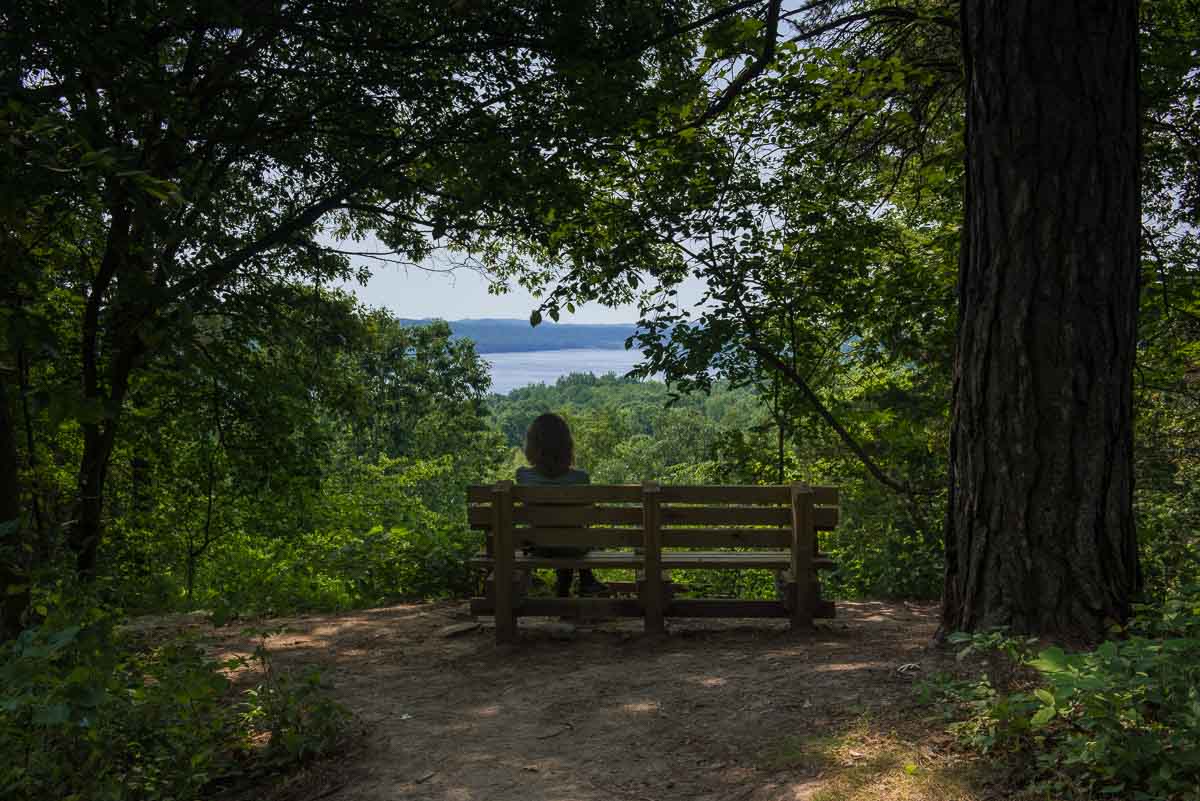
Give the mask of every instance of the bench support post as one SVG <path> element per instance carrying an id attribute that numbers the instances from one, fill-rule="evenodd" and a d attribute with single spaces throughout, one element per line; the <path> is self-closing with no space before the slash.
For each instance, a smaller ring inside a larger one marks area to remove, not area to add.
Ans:
<path id="1" fill-rule="evenodd" d="M 813 574 L 813 555 L 816 544 L 814 517 L 814 493 L 807 484 L 794 484 L 791 488 L 792 526 L 792 540 L 790 558 L 791 624 L 792 629 L 812 627 L 815 611 L 815 586 Z"/>
<path id="2" fill-rule="evenodd" d="M 643 510 L 644 557 L 644 574 L 640 594 L 644 615 L 644 629 L 646 633 L 657 634 L 665 633 L 665 598 L 661 564 L 661 532 L 660 487 L 658 483 L 653 481 L 644 481 L 642 494 Z"/>
<path id="3" fill-rule="evenodd" d="M 517 624 L 514 605 L 513 573 L 514 568 L 513 498 L 511 481 L 499 481 L 492 491 L 492 530 L 495 543 L 493 584 L 495 599 L 494 612 L 497 644 L 516 642 Z"/>

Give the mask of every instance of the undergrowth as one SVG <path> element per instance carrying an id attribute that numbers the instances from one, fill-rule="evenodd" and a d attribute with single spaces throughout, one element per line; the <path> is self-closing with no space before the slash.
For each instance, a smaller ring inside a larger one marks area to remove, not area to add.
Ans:
<path id="1" fill-rule="evenodd" d="M 960 659 L 983 658 L 985 667 L 978 679 L 966 680 L 940 675 L 920 686 L 921 697 L 954 721 L 950 730 L 966 745 L 981 752 L 1024 757 L 1030 767 L 1028 791 L 1035 797 L 1129 799 L 1133 801 L 1200 801 L 1200 585 L 1177 590 L 1161 605 L 1140 607 L 1128 627 L 1113 630 L 1111 638 L 1093 650 L 1069 653 L 1056 646 L 1035 651 L 1036 640 L 1008 636 L 1003 632 L 952 635 L 951 640 L 961 646 Z"/>
<path id="2" fill-rule="evenodd" d="M 260 644 L 253 656 L 214 660 L 192 638 L 181 636 L 160 644 L 141 646 L 117 625 L 116 617 L 94 604 L 65 603 L 57 608 L 41 607 L 46 620 L 0 648 L 0 797 L 14 801 L 59 798 L 75 801 L 119 801 L 208 798 L 329 750 L 338 742 L 348 720 L 348 712 L 330 698 L 317 671 L 296 675 L 275 666 L 268 651 Z M 254 685 L 240 690 L 231 683 L 230 672 L 249 668 L 258 678 Z"/>

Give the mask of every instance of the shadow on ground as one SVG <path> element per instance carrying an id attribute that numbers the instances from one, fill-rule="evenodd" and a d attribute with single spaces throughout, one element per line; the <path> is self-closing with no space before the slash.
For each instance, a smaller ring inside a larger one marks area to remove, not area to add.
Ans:
<path id="1" fill-rule="evenodd" d="M 522 621 L 520 645 L 497 649 L 487 618 L 475 629 L 445 637 L 447 627 L 470 620 L 460 604 L 402 605 L 353 613 L 277 619 L 257 627 L 277 631 L 266 639 L 278 666 L 318 665 L 365 731 L 360 745 L 339 759 L 317 764 L 276 793 L 277 797 L 375 801 L 422 798 L 431 801 L 667 801 L 740 801 L 910 799 L 987 799 L 977 767 L 954 754 L 938 720 L 915 702 L 913 683 L 946 667 L 953 657 L 927 648 L 936 626 L 936 609 L 925 604 L 839 603 L 839 618 L 807 633 L 792 633 L 782 621 L 676 621 L 665 639 L 642 636 L 639 621 L 599 622 L 573 630 L 558 623 Z M 208 632 L 215 649 L 248 654 L 258 642 L 233 626 Z"/>

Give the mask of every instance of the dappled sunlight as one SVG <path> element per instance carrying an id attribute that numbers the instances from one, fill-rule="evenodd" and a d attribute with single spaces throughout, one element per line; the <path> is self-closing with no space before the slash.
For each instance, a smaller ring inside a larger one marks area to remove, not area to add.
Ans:
<path id="1" fill-rule="evenodd" d="M 640 701 L 622 704 L 620 708 L 623 712 L 642 714 L 655 712 L 659 712 L 660 704 L 656 701 Z"/>
<path id="2" fill-rule="evenodd" d="M 839 673 L 851 671 L 872 670 L 878 670 L 887 666 L 872 662 L 825 662 L 811 665 L 809 669 L 816 673 Z"/>
<path id="3" fill-rule="evenodd" d="M 864 622 L 882 622 L 887 621 L 902 622 L 927 621 L 935 619 L 940 608 L 936 604 L 924 602 L 902 602 L 888 603 L 877 601 L 838 601 L 838 609 L 839 617 L 853 619 Z"/>
<path id="4" fill-rule="evenodd" d="M 797 794 L 776 796 L 804 798 L 810 801 L 970 801 L 987 797 L 982 791 L 981 772 L 977 766 L 961 759 L 951 752 L 943 753 L 865 720 L 861 720 L 847 729 L 822 735 L 784 737 L 764 754 L 765 764 L 779 770 L 798 771 L 812 777 L 780 789 L 794 790 Z"/>
<path id="5" fill-rule="evenodd" d="M 786 799 L 870 801 L 973 800 L 968 780 L 954 784 L 943 769 L 945 754 L 930 754 L 919 734 L 895 736 L 895 712 L 911 696 L 911 681 L 893 671 L 929 640 L 932 623 L 898 627 L 884 603 L 850 611 L 835 632 L 797 638 L 773 621 L 687 621 L 687 632 L 646 639 L 619 621 L 580 625 L 569 640 L 556 639 L 535 620 L 523 629 L 517 647 L 496 649 L 486 628 L 453 637 L 440 636 L 456 605 L 432 604 L 345 616 L 345 626 L 330 614 L 287 621 L 288 630 L 272 637 L 269 644 L 287 666 L 324 665 L 340 699 L 351 708 L 376 745 L 357 768 L 371 775 L 331 797 L 332 801 L 457 798 L 522 801 L 701 798 L 776 801 Z M 251 637 L 218 638 L 227 647 L 254 647 Z M 821 739 L 786 737 L 787 732 L 826 732 Z M 642 749 L 634 743 L 661 742 L 660 749 Z M 865 619 L 879 610 L 886 622 Z"/>
<path id="6" fill-rule="evenodd" d="M 219 658 L 250 655 L 263 643 L 276 656 L 287 658 L 306 656 L 311 653 L 321 654 L 324 661 L 338 664 L 351 664 L 377 655 L 381 647 L 410 639 L 412 635 L 404 631 L 407 626 L 429 623 L 440 626 L 452 622 L 444 605 L 430 604 L 406 604 L 337 615 L 319 615 L 236 622 L 211 630 Z"/>
<path id="7" fill-rule="evenodd" d="M 763 653 L 760 658 L 767 660 L 790 659 L 796 659 L 805 660 L 811 658 L 812 652 L 811 646 L 806 645 L 783 649 L 772 649 Z"/>

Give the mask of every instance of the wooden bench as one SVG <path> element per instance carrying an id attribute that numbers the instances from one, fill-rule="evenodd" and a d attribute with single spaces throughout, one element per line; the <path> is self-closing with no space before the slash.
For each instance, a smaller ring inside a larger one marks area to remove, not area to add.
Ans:
<path id="1" fill-rule="evenodd" d="M 484 596 L 470 600 L 473 614 L 495 614 L 497 643 L 515 641 L 518 616 L 643 617 L 645 632 L 662 633 L 665 617 L 788 617 L 794 627 L 810 627 L 815 617 L 834 617 L 834 605 L 820 598 L 817 570 L 835 566 L 818 551 L 817 531 L 834 529 L 838 520 L 838 490 L 805 485 L 761 486 L 661 486 L 651 481 L 639 485 L 517 486 L 506 480 L 492 486 L 469 486 L 467 496 L 469 525 L 485 532 L 484 551 L 470 563 L 490 572 Z M 675 599 L 667 570 L 678 569 L 739 569 L 762 568 L 783 572 L 782 600 Z M 626 568 L 638 571 L 637 598 L 526 598 L 523 576 L 535 568 Z M 525 549 L 534 546 L 581 546 L 603 549 L 580 556 L 538 556 Z"/>

